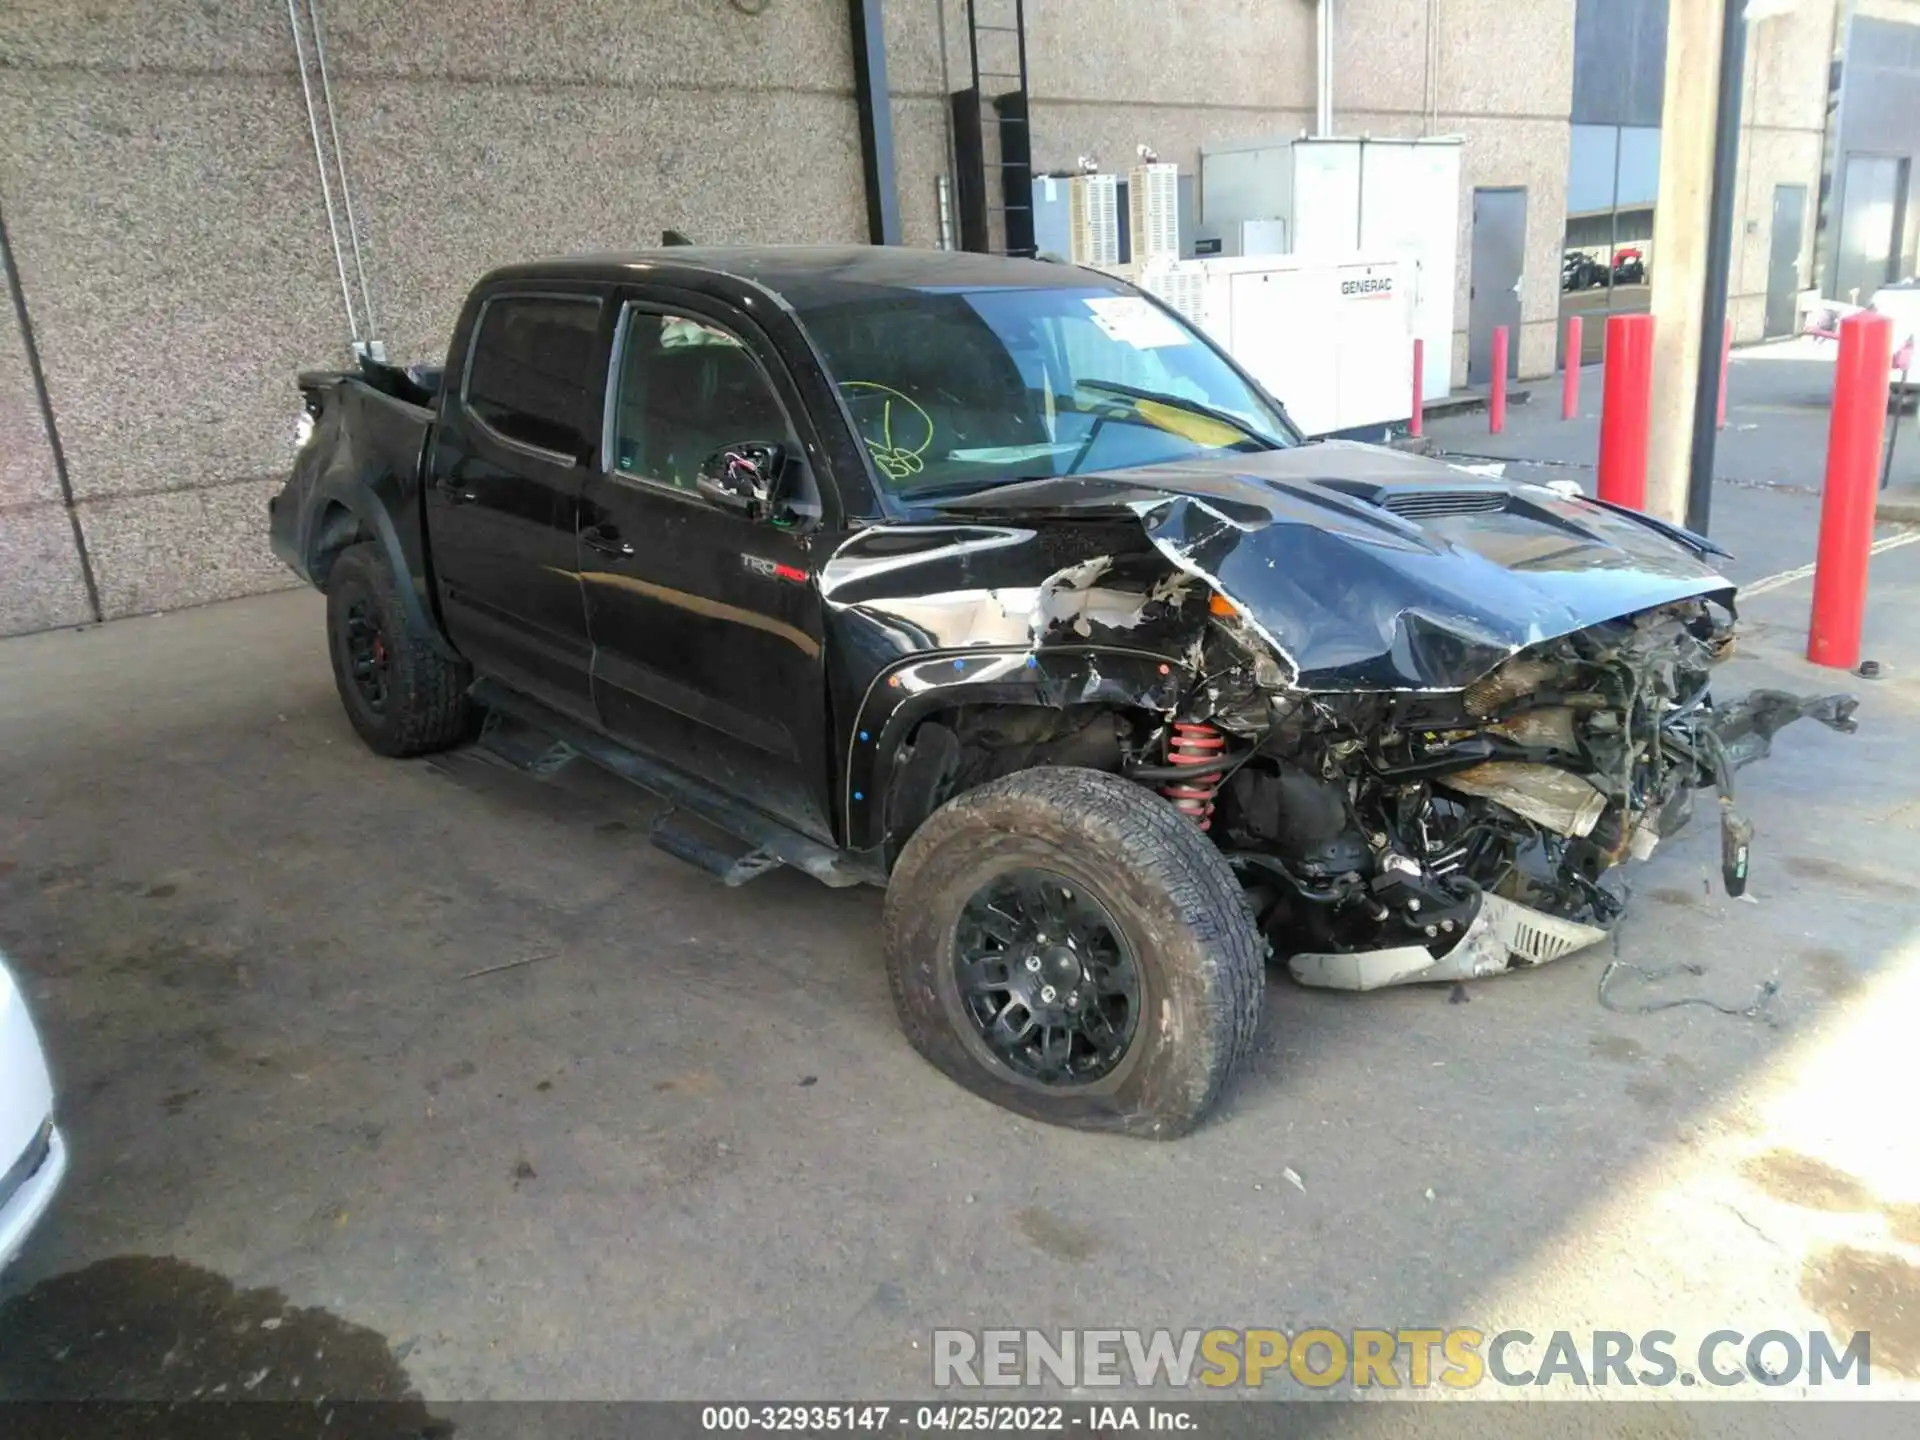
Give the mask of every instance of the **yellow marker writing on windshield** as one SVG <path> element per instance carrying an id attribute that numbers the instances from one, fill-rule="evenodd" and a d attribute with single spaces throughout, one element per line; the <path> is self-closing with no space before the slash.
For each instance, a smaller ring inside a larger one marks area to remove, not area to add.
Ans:
<path id="1" fill-rule="evenodd" d="M 877 398 L 881 405 L 881 434 L 878 440 L 863 432 L 862 438 L 872 454 L 876 465 L 887 478 L 897 480 L 920 472 L 923 468 L 922 457 L 933 441 L 935 429 L 932 419 L 922 407 L 900 391 L 873 382 L 845 381 L 838 387 L 848 394 L 849 401 Z M 896 436 L 896 418 L 901 433 Z"/>

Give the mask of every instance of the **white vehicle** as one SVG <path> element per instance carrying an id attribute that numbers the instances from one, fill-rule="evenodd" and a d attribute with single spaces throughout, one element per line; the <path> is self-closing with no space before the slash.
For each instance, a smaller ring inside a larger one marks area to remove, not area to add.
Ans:
<path id="1" fill-rule="evenodd" d="M 67 1167 L 65 1143 L 54 1124 L 51 1082 L 40 1044 L 20 993 L 4 964 L 0 964 L 0 1269 L 11 1261 L 49 1206 Z"/>

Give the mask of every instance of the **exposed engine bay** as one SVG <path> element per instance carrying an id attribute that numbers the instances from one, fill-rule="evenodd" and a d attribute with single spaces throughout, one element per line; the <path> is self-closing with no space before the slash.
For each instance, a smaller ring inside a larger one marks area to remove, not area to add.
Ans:
<path id="1" fill-rule="evenodd" d="M 1688 599 L 1606 622 L 1526 649 L 1457 692 L 1315 693 L 1271 688 L 1260 679 L 1264 647 L 1232 619 L 1217 620 L 1196 702 L 1166 729 L 1164 794 L 1210 832 L 1242 877 L 1270 943 L 1300 981 L 1360 990 L 1409 981 L 1464 979 L 1557 958 L 1602 938 L 1624 908 L 1616 867 L 1647 856 L 1692 817 L 1696 789 L 1716 791 L 1725 887 L 1731 895 L 1744 890 L 1751 827 L 1734 806 L 1734 771 L 1767 753 L 1773 736 L 1789 722 L 1810 716 L 1839 731 L 1855 729 L 1850 696 L 1803 698 L 1764 689 L 1722 708 L 1709 695 L 1710 670 L 1732 649 L 1734 615 L 1724 599 Z"/>
<path id="2" fill-rule="evenodd" d="M 1192 464 L 1022 482 L 945 503 L 976 529 L 899 537 L 930 555 L 917 592 L 905 595 L 901 562 L 875 539 L 848 545 L 828 571 L 828 595 L 948 644 L 1024 646 L 1042 713 L 986 707 L 953 718 L 954 774 L 918 741 L 904 779 L 928 781 L 888 828 L 899 835 L 940 795 L 1031 764 L 1096 765 L 1150 785 L 1207 832 L 1238 872 L 1272 950 L 1302 982 L 1361 990 L 1410 981 L 1460 980 L 1556 959 L 1601 939 L 1624 911 L 1620 866 L 1649 856 L 1701 807 L 1718 819 L 1725 888 L 1743 893 L 1752 829 L 1735 804 L 1734 775 L 1799 718 L 1853 732 L 1854 697 L 1711 693 L 1710 676 L 1734 648 L 1736 586 L 1714 567 L 1717 545 L 1656 518 L 1541 485 L 1474 478 L 1427 458 L 1334 441 L 1209 465 Z M 1097 654 L 1163 659 L 1144 683 L 1121 684 Z M 1027 547 L 1049 565 L 1036 586 Z"/>

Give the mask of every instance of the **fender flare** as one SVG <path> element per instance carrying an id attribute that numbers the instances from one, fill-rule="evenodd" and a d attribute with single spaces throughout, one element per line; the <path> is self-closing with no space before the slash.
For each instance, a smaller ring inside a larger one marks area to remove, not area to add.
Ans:
<path id="1" fill-rule="evenodd" d="M 848 734 L 841 799 L 849 849 L 877 853 L 887 845 L 885 826 L 887 792 L 896 758 L 917 725 L 930 716 L 966 704 L 1007 704 L 1059 709 L 1074 705 L 1110 703 L 1173 714 L 1185 696 L 1190 676 L 1178 658 L 1149 651 L 1093 646 L 1049 646 L 1042 649 L 947 650 L 913 655 L 875 673 Z"/>
<path id="2" fill-rule="evenodd" d="M 392 507 L 380 490 L 397 484 L 397 478 L 385 473 L 370 483 L 363 477 L 324 480 L 316 487 L 311 508 L 314 525 L 330 504 L 338 504 L 352 514 L 361 527 L 373 531 L 374 542 L 382 548 L 393 575 L 406 581 L 398 589 L 409 630 L 432 646 L 444 658 L 458 662 L 463 659 L 447 639 L 434 616 L 430 583 L 425 572 L 424 555 L 410 559 L 393 516 Z M 310 575 L 315 571 L 318 557 L 315 548 L 322 537 L 315 531 L 308 536 L 306 561 Z"/>

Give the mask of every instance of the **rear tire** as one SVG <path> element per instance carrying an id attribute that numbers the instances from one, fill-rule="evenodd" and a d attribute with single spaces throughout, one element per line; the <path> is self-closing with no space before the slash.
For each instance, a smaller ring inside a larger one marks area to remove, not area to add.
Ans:
<path id="1" fill-rule="evenodd" d="M 337 689 L 352 726 L 372 750 L 388 757 L 407 757 L 444 749 L 469 738 L 474 713 L 466 693 L 472 678 L 466 665 L 448 659 L 409 627 L 395 579 L 379 546 L 365 541 L 349 547 L 334 561 L 327 582 L 327 616 L 329 647 Z"/>
<path id="2" fill-rule="evenodd" d="M 1158 796 L 1115 775 L 1087 769 L 1048 767 L 1008 775 L 955 798 L 918 827 L 893 872 L 885 906 L 885 949 L 894 1002 L 908 1039 L 933 1065 L 976 1094 L 1038 1121 L 1166 1139 L 1186 1133 L 1210 1111 L 1252 1045 L 1263 1001 L 1265 948 L 1233 870 L 1201 830 Z M 1084 1006 L 1096 994 L 1111 1018 L 1087 1019 Z M 1022 1044 L 1011 1032 L 1043 1037 Z M 1130 975 L 1133 999 L 1122 1004 Z"/>

